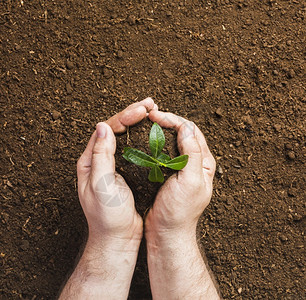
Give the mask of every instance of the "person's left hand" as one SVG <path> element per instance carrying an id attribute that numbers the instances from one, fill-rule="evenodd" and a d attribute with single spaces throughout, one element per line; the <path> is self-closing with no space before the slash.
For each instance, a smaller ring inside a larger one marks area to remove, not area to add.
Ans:
<path id="1" fill-rule="evenodd" d="M 98 240 L 104 243 L 115 241 L 119 244 L 123 244 L 127 241 L 135 240 L 136 244 L 142 239 L 143 223 L 142 219 L 136 211 L 134 204 L 134 199 L 131 191 L 123 178 L 115 170 L 115 160 L 114 156 L 116 148 L 116 141 L 114 133 L 121 133 L 125 131 L 127 127 L 140 121 L 147 116 L 149 111 L 158 109 L 151 97 L 144 100 L 133 104 L 128 107 L 105 122 L 98 123 L 96 129 L 91 138 L 84 152 L 78 161 L 77 166 L 79 199 L 87 220 L 89 229 L 88 243 L 96 244 Z"/>

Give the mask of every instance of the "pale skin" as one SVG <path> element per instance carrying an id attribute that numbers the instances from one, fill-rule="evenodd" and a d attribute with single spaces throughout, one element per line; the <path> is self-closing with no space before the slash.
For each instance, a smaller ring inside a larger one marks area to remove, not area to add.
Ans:
<path id="1" fill-rule="evenodd" d="M 174 128 L 177 132 L 177 140 L 180 153 L 189 155 L 189 160 L 186 167 L 168 179 L 157 194 L 153 207 L 149 211 L 145 220 L 145 237 L 147 242 L 149 275 L 153 299 L 220 299 L 217 289 L 200 253 L 196 240 L 196 227 L 199 217 L 210 201 L 212 190 L 212 182 L 215 170 L 215 163 L 202 133 L 193 123 L 170 113 L 160 112 L 152 99 L 148 98 L 130 106 L 105 122 L 99 123 L 77 165 L 79 199 L 88 223 L 89 235 L 83 254 L 76 268 L 63 289 L 59 299 L 127 299 L 139 248 L 143 233 L 143 221 L 135 209 L 133 194 L 123 179 L 115 170 L 116 139 L 114 134 L 126 131 L 127 127 L 135 124 L 147 117 L 165 128 Z M 99 193 L 101 179 L 106 177 L 112 182 L 106 193 Z M 115 199 L 119 192 L 121 201 L 118 205 L 110 205 L 113 194 Z"/>

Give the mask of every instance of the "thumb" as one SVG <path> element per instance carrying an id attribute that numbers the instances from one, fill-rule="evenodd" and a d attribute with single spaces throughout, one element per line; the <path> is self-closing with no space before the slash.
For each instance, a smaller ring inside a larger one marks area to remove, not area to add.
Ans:
<path id="1" fill-rule="evenodd" d="M 94 187 L 96 187 L 97 183 L 103 179 L 107 179 L 113 182 L 115 174 L 115 160 L 114 156 L 116 149 L 116 140 L 113 132 L 110 126 L 103 122 L 99 122 L 96 127 L 96 138 L 95 143 L 93 147 L 92 153 L 91 176 L 91 180 Z"/>
<path id="2" fill-rule="evenodd" d="M 179 150 L 181 154 L 189 155 L 188 162 L 185 168 L 180 171 L 181 175 L 186 179 L 191 179 L 195 177 L 195 175 L 200 178 L 203 174 L 202 169 L 202 158 L 201 149 L 195 133 L 195 123 L 188 121 L 183 123 L 180 127 L 178 131 L 178 135 L 177 137 Z"/>

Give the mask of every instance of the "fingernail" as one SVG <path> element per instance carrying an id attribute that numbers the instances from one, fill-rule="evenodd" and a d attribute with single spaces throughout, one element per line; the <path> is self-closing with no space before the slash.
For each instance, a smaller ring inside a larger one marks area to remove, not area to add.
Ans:
<path id="1" fill-rule="evenodd" d="M 96 134 L 98 138 L 105 138 L 107 131 L 107 129 L 104 123 L 99 123 L 96 128 Z"/>
<path id="2" fill-rule="evenodd" d="M 183 133 L 185 137 L 195 136 L 195 126 L 193 122 L 186 122 L 184 125 L 184 129 Z"/>

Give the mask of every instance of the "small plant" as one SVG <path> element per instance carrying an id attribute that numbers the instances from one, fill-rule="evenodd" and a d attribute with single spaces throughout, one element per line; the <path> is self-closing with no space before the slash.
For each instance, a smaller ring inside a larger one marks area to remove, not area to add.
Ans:
<path id="1" fill-rule="evenodd" d="M 180 170 L 184 168 L 188 161 L 188 155 L 183 155 L 172 159 L 166 154 L 162 152 L 165 144 L 165 137 L 162 129 L 156 122 L 152 126 L 149 137 L 149 144 L 151 152 L 151 156 L 139 150 L 129 147 L 125 147 L 123 156 L 126 160 L 139 166 L 147 167 L 151 167 L 148 178 L 151 182 L 164 182 L 164 177 L 160 167 L 165 167 L 176 170 Z"/>

